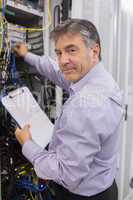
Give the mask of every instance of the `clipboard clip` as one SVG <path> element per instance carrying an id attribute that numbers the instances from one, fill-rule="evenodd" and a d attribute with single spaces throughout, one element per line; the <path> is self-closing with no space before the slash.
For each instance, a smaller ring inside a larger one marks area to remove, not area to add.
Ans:
<path id="1" fill-rule="evenodd" d="M 17 89 L 17 90 L 10 92 L 8 96 L 10 97 L 8 98 L 12 98 L 11 99 L 17 96 L 22 94 L 23 92 L 24 94 L 24 89 L 19 90 L 21 89 Z"/>

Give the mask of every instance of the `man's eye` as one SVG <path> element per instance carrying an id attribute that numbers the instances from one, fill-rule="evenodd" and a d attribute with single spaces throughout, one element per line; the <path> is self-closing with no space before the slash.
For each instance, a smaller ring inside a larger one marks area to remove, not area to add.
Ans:
<path id="1" fill-rule="evenodd" d="M 69 49 L 70 54 L 71 53 L 75 53 L 76 51 L 76 49 Z"/>
<path id="2" fill-rule="evenodd" d="M 56 55 L 59 56 L 61 55 L 61 52 L 56 52 Z"/>

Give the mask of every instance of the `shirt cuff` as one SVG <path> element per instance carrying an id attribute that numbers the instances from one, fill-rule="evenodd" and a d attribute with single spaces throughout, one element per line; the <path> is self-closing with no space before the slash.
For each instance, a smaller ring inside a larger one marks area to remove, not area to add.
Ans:
<path id="1" fill-rule="evenodd" d="M 22 147 L 22 152 L 25 157 L 33 164 L 35 159 L 40 152 L 44 151 L 45 153 L 45 151 L 48 152 L 46 150 L 41 147 L 32 140 L 27 140 L 29 141 L 26 141 Z"/>

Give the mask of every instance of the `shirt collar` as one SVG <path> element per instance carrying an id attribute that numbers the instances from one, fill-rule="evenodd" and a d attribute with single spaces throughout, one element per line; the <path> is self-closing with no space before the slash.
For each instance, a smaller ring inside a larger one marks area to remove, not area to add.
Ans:
<path id="1" fill-rule="evenodd" d="M 93 78 L 97 78 L 96 77 L 99 73 L 100 71 L 101 73 L 101 69 L 105 68 L 104 67 L 102 62 L 100 62 L 94 66 L 84 77 L 77 82 L 75 83 L 71 83 L 70 87 L 69 88 L 70 94 L 73 94 L 80 90 L 87 82 Z"/>

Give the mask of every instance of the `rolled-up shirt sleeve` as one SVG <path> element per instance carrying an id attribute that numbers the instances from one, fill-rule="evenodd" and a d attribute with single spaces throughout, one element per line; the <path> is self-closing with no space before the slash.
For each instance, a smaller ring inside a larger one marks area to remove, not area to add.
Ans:
<path id="1" fill-rule="evenodd" d="M 53 59 L 48 56 L 44 55 L 45 56 L 39 56 L 32 53 L 28 52 L 25 57 L 24 60 L 32 66 L 34 66 L 41 75 L 44 76 L 59 86 L 68 91 L 69 85 L 70 87 L 70 82 L 64 79 L 64 77 L 62 73 L 59 69 L 58 63 Z"/>
<path id="2" fill-rule="evenodd" d="M 22 151 L 23 155 L 32 163 L 36 172 L 37 176 L 43 179 L 53 180 L 58 179 L 58 170 L 59 172 L 58 165 L 58 161 L 56 157 L 56 152 L 48 151 L 45 149 L 44 149 L 38 145 L 32 140 L 28 140 L 23 146 Z"/>

